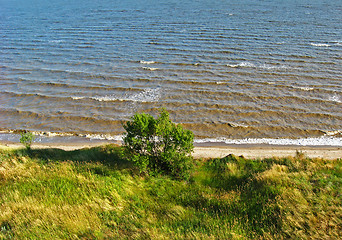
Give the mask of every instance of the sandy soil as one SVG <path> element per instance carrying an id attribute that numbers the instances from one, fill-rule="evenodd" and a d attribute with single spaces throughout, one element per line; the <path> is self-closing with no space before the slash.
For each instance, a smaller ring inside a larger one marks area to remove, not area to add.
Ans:
<path id="1" fill-rule="evenodd" d="M 297 151 L 299 151 L 305 154 L 305 156 L 312 158 L 316 158 L 333 159 L 342 158 L 342 148 L 336 147 L 312 147 L 290 146 L 241 146 L 237 147 L 231 146 L 225 147 L 196 147 L 193 154 L 194 158 L 210 158 L 223 157 L 232 154 L 239 156 L 242 155 L 247 158 L 255 159 L 259 158 L 280 157 L 295 156 Z"/>
<path id="2" fill-rule="evenodd" d="M 311 158 L 316 158 L 335 159 L 342 158 L 342 147 L 314 147 L 292 146 L 283 146 L 261 145 L 229 145 L 221 146 L 205 145 L 196 146 L 193 154 L 194 158 L 217 158 L 226 156 L 232 154 L 239 156 L 243 155 L 244 157 L 253 159 L 273 157 L 280 157 L 295 156 L 297 151 L 303 152 L 307 156 Z M 97 142 L 95 143 L 77 143 L 63 144 L 57 143 L 33 144 L 31 148 L 57 148 L 62 149 L 67 151 L 90 147 L 99 146 L 107 143 L 104 142 Z M 21 148 L 23 145 L 16 143 L 4 142 L 0 142 L 0 147 Z"/>

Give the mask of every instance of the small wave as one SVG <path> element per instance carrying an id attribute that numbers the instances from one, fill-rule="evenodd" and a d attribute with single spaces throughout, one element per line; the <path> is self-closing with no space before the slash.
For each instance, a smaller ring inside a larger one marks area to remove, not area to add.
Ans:
<path id="1" fill-rule="evenodd" d="M 83 137 L 85 137 L 92 140 L 100 140 L 117 141 L 123 141 L 124 136 L 122 135 L 117 135 L 113 136 L 108 134 L 87 134 Z"/>
<path id="2" fill-rule="evenodd" d="M 159 100 L 160 98 L 161 93 L 159 88 L 155 89 L 146 89 L 142 92 L 136 94 L 130 97 L 128 98 L 133 101 L 146 102 L 155 102 Z"/>
<path id="3" fill-rule="evenodd" d="M 321 137 L 312 138 L 292 139 L 283 139 L 261 138 L 257 138 L 235 139 L 220 138 L 210 139 L 195 139 L 195 143 L 221 143 L 237 145 L 248 144 L 257 144 L 278 145 L 283 146 L 287 145 L 302 146 L 342 146 L 342 138 L 338 138 L 329 136 L 323 136 Z"/>
<path id="4" fill-rule="evenodd" d="M 155 102 L 159 100 L 161 94 L 159 88 L 155 89 L 146 89 L 143 91 L 136 94 L 130 95 L 127 94 L 127 95 L 123 97 L 119 97 L 114 95 L 101 96 L 91 97 L 89 98 L 91 99 L 102 102 L 102 101 L 106 102 L 123 101 L 143 102 Z"/>
<path id="5" fill-rule="evenodd" d="M 309 43 L 313 46 L 320 47 L 330 47 L 331 45 L 324 43 Z"/>
<path id="6" fill-rule="evenodd" d="M 265 64 L 261 64 L 263 65 L 257 66 L 258 68 L 267 69 L 285 69 L 288 67 L 281 65 L 277 65 L 277 66 Z"/>
<path id="7" fill-rule="evenodd" d="M 70 137 L 75 136 L 75 134 L 69 133 L 65 133 L 49 132 L 47 131 L 43 132 L 39 132 L 36 131 L 32 132 L 32 133 L 37 136 L 53 137 Z"/>
<path id="8" fill-rule="evenodd" d="M 299 87 L 299 89 L 306 91 L 310 91 L 314 90 L 314 88 L 308 87 Z"/>
<path id="9" fill-rule="evenodd" d="M 48 40 L 49 43 L 61 43 L 65 41 L 62 40 Z"/>
<path id="10" fill-rule="evenodd" d="M 82 48 L 94 48 L 94 46 L 90 45 L 79 45 L 75 47 Z"/>
<path id="11" fill-rule="evenodd" d="M 120 100 L 114 97 L 109 96 L 105 96 L 103 97 L 90 97 L 90 99 L 91 99 L 102 102 L 102 101 L 107 102 L 111 101 L 115 101 Z"/>
<path id="12" fill-rule="evenodd" d="M 143 68 L 144 70 L 153 71 L 159 70 L 158 69 L 158 68 L 144 67 Z"/>
<path id="13" fill-rule="evenodd" d="M 74 96 L 76 97 L 70 97 L 74 100 L 86 99 L 84 98 L 86 97 L 78 97 Z"/>
<path id="14" fill-rule="evenodd" d="M 306 87 L 296 86 L 292 86 L 292 88 L 297 89 L 299 89 L 305 91 L 311 91 L 315 89 L 311 87 Z"/>
<path id="15" fill-rule="evenodd" d="M 227 64 L 228 67 L 234 68 L 238 68 L 242 67 L 240 68 L 247 67 L 255 67 L 255 65 L 251 63 L 247 62 L 242 62 L 238 64 Z"/>
<path id="16" fill-rule="evenodd" d="M 329 101 L 334 101 L 335 102 L 342 103 L 342 101 L 340 97 L 336 95 L 332 96 L 329 97 Z"/>
<path id="17" fill-rule="evenodd" d="M 153 64 L 156 62 L 154 61 L 147 61 L 141 60 L 140 63 L 143 64 Z"/>
<path id="18" fill-rule="evenodd" d="M 248 128 L 249 126 L 244 124 L 240 124 L 231 122 L 227 124 L 230 125 L 228 126 L 235 128 Z"/>
<path id="19" fill-rule="evenodd" d="M 328 136 L 335 136 L 341 134 L 342 134 L 342 130 L 337 130 L 333 131 L 325 131 L 325 135 Z"/>
<path id="20" fill-rule="evenodd" d="M 234 64 L 227 64 L 228 67 L 233 68 L 255 68 L 271 70 L 272 69 L 284 69 L 288 67 L 281 65 L 262 64 L 259 64 L 259 65 L 248 62 L 240 62 L 242 63 Z"/>

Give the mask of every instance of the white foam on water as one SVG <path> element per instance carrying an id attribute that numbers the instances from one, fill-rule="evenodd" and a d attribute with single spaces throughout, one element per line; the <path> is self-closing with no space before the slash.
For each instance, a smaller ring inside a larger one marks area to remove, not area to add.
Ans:
<path id="1" fill-rule="evenodd" d="M 325 135 L 326 136 L 312 138 L 290 139 L 283 139 L 261 138 L 256 138 L 234 139 L 221 138 L 209 139 L 195 139 L 195 143 L 222 143 L 235 145 L 250 144 L 256 144 L 279 145 L 283 145 L 306 146 L 342 146 L 342 138 L 338 138 Z"/>
<path id="2" fill-rule="evenodd" d="M 102 101 L 107 102 L 120 101 L 124 101 L 143 102 L 155 102 L 159 100 L 161 95 L 161 93 L 160 88 L 157 88 L 153 89 L 145 89 L 145 90 L 138 93 L 132 95 L 126 94 L 125 96 L 121 97 L 116 96 L 114 95 L 98 96 L 94 97 L 90 97 L 90 99 L 91 99 L 102 102 Z"/>
<path id="3" fill-rule="evenodd" d="M 50 132 L 46 131 L 48 132 L 44 131 L 46 132 L 41 132 L 33 131 L 35 132 L 31 132 L 36 136 L 49 137 L 70 137 L 74 136 L 73 134 L 69 133 L 62 133 Z"/>
<path id="4" fill-rule="evenodd" d="M 299 89 L 305 91 L 311 91 L 315 89 L 311 87 L 306 87 L 296 86 L 292 86 L 292 88 Z"/>
<path id="5" fill-rule="evenodd" d="M 129 97 L 129 99 L 133 101 L 144 102 L 155 102 L 159 100 L 160 98 L 161 93 L 159 88 L 155 88 L 157 89 L 146 89 L 142 92 L 136 94 Z"/>
<path id="6" fill-rule="evenodd" d="M 74 100 L 86 99 L 84 98 L 86 97 L 79 97 L 73 96 L 75 97 L 70 97 Z"/>
<path id="7" fill-rule="evenodd" d="M 119 99 L 113 96 L 106 96 L 102 97 L 90 97 L 90 99 L 91 99 L 102 102 L 102 101 L 107 102 L 111 101 L 115 101 L 119 100 Z"/>
<path id="8" fill-rule="evenodd" d="M 255 65 L 249 62 L 242 62 L 238 64 L 227 64 L 228 67 L 234 68 L 238 68 L 242 67 L 240 68 L 247 67 L 255 67 Z"/>
<path id="9" fill-rule="evenodd" d="M 222 137 L 218 138 L 195 139 L 193 143 L 223 143 L 229 145 L 246 145 L 261 144 L 270 145 L 287 146 L 285 145 L 292 146 L 342 146 L 342 137 L 332 137 L 335 135 L 342 133 L 342 130 L 338 130 L 336 131 L 327 131 L 325 136 L 320 137 L 316 137 L 296 139 L 285 139 L 263 138 L 256 138 L 234 139 L 230 139 Z M 85 137 L 96 140 L 123 141 L 124 135 L 118 135 L 114 136 L 102 134 L 86 134 Z"/>
<path id="10" fill-rule="evenodd" d="M 334 101 L 335 102 L 342 103 L 342 101 L 340 97 L 336 95 L 332 96 L 329 97 L 329 101 Z"/>
<path id="11" fill-rule="evenodd" d="M 123 141 L 123 137 L 124 137 L 123 135 L 119 135 L 113 136 L 106 134 L 86 134 L 85 137 L 93 140 L 100 140 L 117 141 Z"/>
<path id="12" fill-rule="evenodd" d="M 258 138 L 232 139 L 222 137 L 220 138 L 215 138 L 195 139 L 193 143 L 223 143 L 229 145 L 246 145 L 263 144 L 267 145 L 290 146 L 334 146 L 338 147 L 342 146 L 342 137 L 333 137 L 339 134 L 342 134 L 342 130 L 338 130 L 334 131 L 326 131 L 326 135 L 319 137 L 315 137 L 295 139 L 290 139 Z M 86 138 L 92 140 L 102 140 L 123 142 L 124 135 L 96 134 L 77 134 L 65 133 L 43 132 L 33 132 L 36 137 L 35 142 L 50 142 L 59 141 L 64 138 L 70 138 L 71 142 L 75 137 L 75 140 L 79 140 L 82 138 Z M 12 131 L 0 131 L 0 140 L 14 141 L 17 142 L 20 136 Z M 60 139 L 58 138 L 63 137 Z"/>
<path id="13" fill-rule="evenodd" d="M 228 67 L 233 68 L 255 68 L 271 70 L 272 69 L 286 69 L 287 67 L 283 65 L 279 65 L 263 64 L 254 64 L 250 62 L 244 62 L 246 61 L 235 64 L 227 64 Z"/>
<path id="14" fill-rule="evenodd" d="M 327 131 L 325 132 L 327 136 L 333 136 L 338 134 L 342 134 L 342 130 L 337 130 L 333 131 Z"/>
<path id="15" fill-rule="evenodd" d="M 273 65 L 263 64 L 259 66 L 257 66 L 258 68 L 267 69 L 284 69 L 288 67 L 281 65 L 273 66 L 275 65 Z"/>
<path id="16" fill-rule="evenodd" d="M 324 43 L 309 43 L 313 46 L 322 47 L 330 47 L 331 45 Z"/>
<path id="17" fill-rule="evenodd" d="M 140 63 L 143 64 L 153 64 L 156 62 L 154 61 L 149 61 L 141 60 Z"/>
<path id="18" fill-rule="evenodd" d="M 147 67 L 143 67 L 144 70 L 153 71 L 155 71 L 159 69 L 157 68 Z"/>

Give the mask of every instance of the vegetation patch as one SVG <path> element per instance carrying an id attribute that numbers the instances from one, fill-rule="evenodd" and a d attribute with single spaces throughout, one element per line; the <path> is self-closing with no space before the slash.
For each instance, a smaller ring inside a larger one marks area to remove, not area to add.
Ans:
<path id="1" fill-rule="evenodd" d="M 21 143 L 25 146 L 27 150 L 30 150 L 31 148 L 32 142 L 34 141 L 35 137 L 33 133 L 26 131 L 22 132 L 21 133 L 20 143 Z"/>
<path id="2" fill-rule="evenodd" d="M 124 124 L 124 128 L 127 132 L 124 138 L 124 144 L 126 152 L 126 156 L 137 165 L 141 173 L 146 173 L 155 175 L 160 173 L 169 175 L 178 178 L 187 179 L 190 175 L 190 171 L 192 168 L 192 160 L 191 153 L 193 149 L 193 134 L 191 131 L 183 129 L 182 125 L 177 125 L 170 120 L 168 112 L 164 109 L 161 109 L 159 117 L 155 119 L 154 117 L 148 114 L 135 114 L 132 119 Z"/>
<path id="3" fill-rule="evenodd" d="M 141 175 L 140 170 L 125 157 L 125 150 L 121 147 L 113 145 L 70 151 L 56 149 L 0 150 L 0 239 L 278 239 L 339 239 L 342 235 L 342 205 L 341 201 L 342 183 L 342 160 L 307 159 L 304 155 L 293 158 L 277 158 L 252 160 L 230 155 L 224 158 L 194 161 L 193 174 L 186 180 L 180 180 L 168 175 Z"/>

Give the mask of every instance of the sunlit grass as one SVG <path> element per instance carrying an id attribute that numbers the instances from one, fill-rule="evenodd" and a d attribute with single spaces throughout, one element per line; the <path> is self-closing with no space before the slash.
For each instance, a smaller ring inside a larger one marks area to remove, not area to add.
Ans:
<path id="1" fill-rule="evenodd" d="M 139 171 L 126 161 L 119 146 L 108 146 L 72 151 L 65 151 L 57 149 L 19 150 L 0 150 L 0 239 L 278 239 L 337 239 L 342 236 L 342 160 L 307 159 L 303 154 L 297 154 L 297 158 L 249 160 L 242 157 L 228 156 L 222 159 L 196 160 L 194 172 L 189 181 L 179 181 L 166 176 L 157 176 L 151 177 L 139 175 Z"/>

